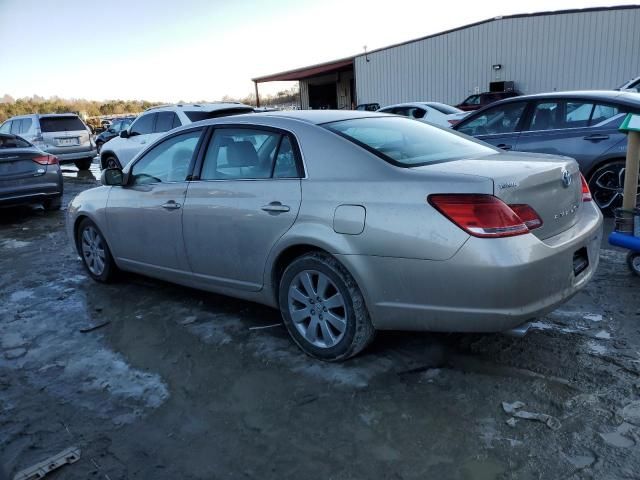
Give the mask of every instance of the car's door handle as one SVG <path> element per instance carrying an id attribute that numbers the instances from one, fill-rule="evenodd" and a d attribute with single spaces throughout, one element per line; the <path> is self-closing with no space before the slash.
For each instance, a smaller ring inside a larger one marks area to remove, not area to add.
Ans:
<path id="1" fill-rule="evenodd" d="M 275 201 L 261 207 L 262 211 L 277 213 L 282 213 L 290 211 L 290 207 L 286 205 L 284 205 L 280 202 Z"/>
<path id="2" fill-rule="evenodd" d="M 173 210 L 181 208 L 181 204 L 174 201 L 175 200 L 169 200 L 171 201 L 167 201 L 164 205 L 163 203 L 162 208 L 169 210 Z"/>
<path id="3" fill-rule="evenodd" d="M 499 148 L 505 150 L 510 150 L 512 149 L 512 145 L 508 144 L 500 143 L 502 144 L 495 145 Z"/>
<path id="4" fill-rule="evenodd" d="M 605 140 L 609 139 L 609 135 L 603 134 L 594 134 L 583 137 L 585 140 L 594 141 L 598 141 Z"/>

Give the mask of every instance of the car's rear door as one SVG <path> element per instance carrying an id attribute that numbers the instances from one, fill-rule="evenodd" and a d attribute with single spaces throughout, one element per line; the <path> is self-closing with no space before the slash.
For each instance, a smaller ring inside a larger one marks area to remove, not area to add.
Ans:
<path id="1" fill-rule="evenodd" d="M 203 130 L 202 127 L 170 136 L 143 154 L 131 167 L 128 185 L 111 187 L 107 204 L 108 241 L 116 259 L 130 269 L 152 275 L 169 276 L 173 273 L 188 274 L 189 269 L 183 242 L 182 227 L 183 206 L 188 184 L 188 178 Z"/>
<path id="2" fill-rule="evenodd" d="M 200 281 L 213 286 L 256 291 L 262 287 L 265 264 L 270 251 L 276 243 L 294 223 L 301 201 L 301 182 L 302 167 L 298 148 L 292 135 L 287 132 L 261 127 L 233 127 L 215 128 L 202 159 L 199 176 L 190 183 L 183 212 L 183 227 L 186 249 L 192 271 Z"/>
<path id="3" fill-rule="evenodd" d="M 472 136 L 505 150 L 510 150 L 515 149 L 518 139 L 520 135 L 520 131 L 527 105 L 526 101 L 510 102 L 497 105 L 471 114 L 454 127 L 458 131 Z"/>
<path id="4" fill-rule="evenodd" d="M 588 172 L 593 161 L 624 139 L 624 135 L 617 130 L 624 113 L 620 107 L 589 100 L 561 100 L 549 99 L 539 101 L 534 104 L 526 126 L 518 138 L 516 149 L 520 151 L 552 154 L 569 156 L 577 160 L 584 173 Z"/>

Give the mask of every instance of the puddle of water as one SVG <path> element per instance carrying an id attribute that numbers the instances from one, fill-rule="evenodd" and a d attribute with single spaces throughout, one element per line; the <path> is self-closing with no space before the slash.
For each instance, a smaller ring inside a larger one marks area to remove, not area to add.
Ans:
<path id="1" fill-rule="evenodd" d="M 2 242 L 2 247 L 8 249 L 16 249 L 25 247 L 31 244 L 31 242 L 26 241 L 22 241 L 14 239 L 10 239 Z"/>

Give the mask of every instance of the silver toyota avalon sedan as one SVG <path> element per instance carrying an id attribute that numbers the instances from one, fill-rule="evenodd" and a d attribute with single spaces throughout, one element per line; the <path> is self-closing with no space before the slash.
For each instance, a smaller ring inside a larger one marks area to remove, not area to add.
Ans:
<path id="1" fill-rule="evenodd" d="M 586 285 L 597 269 L 603 219 L 574 160 L 566 157 L 504 152 L 461 134 L 402 117 L 358 111 L 300 111 L 253 114 L 209 120 L 172 130 L 136 156 L 124 169 L 105 169 L 101 186 L 79 194 L 68 207 L 68 231 L 90 275 L 97 281 L 111 281 L 118 268 L 279 308 L 290 335 L 305 353 L 324 360 L 342 360 L 357 354 L 371 342 L 377 329 L 489 332 L 510 330 L 554 309 Z"/>

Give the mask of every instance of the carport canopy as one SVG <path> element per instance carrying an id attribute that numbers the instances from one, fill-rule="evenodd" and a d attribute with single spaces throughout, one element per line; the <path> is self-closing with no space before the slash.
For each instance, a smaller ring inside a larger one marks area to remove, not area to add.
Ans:
<path id="1" fill-rule="evenodd" d="M 321 75 L 325 75 L 342 71 L 346 68 L 353 67 L 354 56 L 341 59 L 281 72 L 269 75 L 253 78 L 252 80 L 255 86 L 256 99 L 257 107 L 260 107 L 258 84 L 261 83 L 276 81 L 298 81 Z"/>

